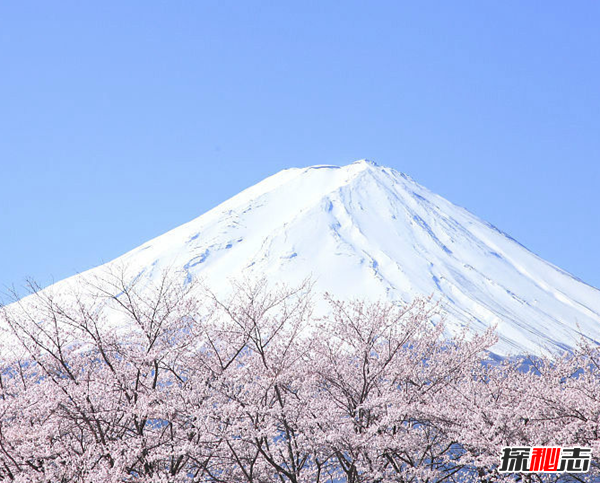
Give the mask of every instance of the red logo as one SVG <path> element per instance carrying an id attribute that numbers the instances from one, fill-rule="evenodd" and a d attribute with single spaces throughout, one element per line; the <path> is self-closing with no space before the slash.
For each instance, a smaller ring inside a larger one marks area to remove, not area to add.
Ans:
<path id="1" fill-rule="evenodd" d="M 505 447 L 502 452 L 501 461 L 501 466 L 498 471 L 502 473 L 515 473 L 519 472 L 528 473 L 555 472 L 584 473 L 589 471 L 591 459 L 591 448 L 574 447 L 572 448 L 550 447 Z"/>

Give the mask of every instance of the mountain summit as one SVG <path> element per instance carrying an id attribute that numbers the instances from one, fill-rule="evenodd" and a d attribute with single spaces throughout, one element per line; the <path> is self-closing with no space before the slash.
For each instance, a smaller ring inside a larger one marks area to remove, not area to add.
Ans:
<path id="1" fill-rule="evenodd" d="M 343 167 L 324 165 L 284 170 L 247 189 L 194 220 L 148 242 L 108 264 L 123 263 L 144 277 L 157 276 L 166 267 L 180 272 L 183 280 L 201 277 L 216 291 L 227 286 L 230 279 L 244 277 L 296 283 L 310 275 L 316 281 L 316 289 L 341 297 L 361 297 L 408 301 L 418 295 L 433 295 L 447 313 L 449 331 L 456 331 L 465 326 L 478 330 L 497 323 L 500 341 L 496 348 L 499 353 L 561 349 L 573 345 L 581 334 L 600 341 L 600 292 L 540 258 L 498 229 L 423 187 L 406 175 L 368 160 L 362 160 Z M 67 280 L 75 283 L 80 275 Z"/>

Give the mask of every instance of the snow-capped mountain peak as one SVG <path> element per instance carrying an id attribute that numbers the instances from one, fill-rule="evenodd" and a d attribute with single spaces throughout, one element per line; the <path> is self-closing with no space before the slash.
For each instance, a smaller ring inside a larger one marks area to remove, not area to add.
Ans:
<path id="1" fill-rule="evenodd" d="M 466 325 L 478 331 L 496 323 L 501 340 L 496 348 L 499 353 L 551 350 L 572 346 L 581 334 L 600 341 L 600 292 L 540 258 L 498 229 L 423 187 L 404 174 L 364 159 L 342 167 L 323 165 L 284 170 L 245 190 L 199 217 L 146 243 L 108 264 L 125 264 L 142 277 L 156 277 L 165 268 L 176 269 L 184 282 L 200 277 L 215 290 L 225 290 L 231 279 L 243 277 L 298 283 L 307 276 L 312 276 L 318 291 L 327 291 L 337 296 L 408 301 L 418 295 L 431 295 L 442 304 L 447 314 L 449 331 L 456 331 Z M 77 283 L 77 276 L 55 285 L 52 290 L 60 290 L 64 283 Z"/>

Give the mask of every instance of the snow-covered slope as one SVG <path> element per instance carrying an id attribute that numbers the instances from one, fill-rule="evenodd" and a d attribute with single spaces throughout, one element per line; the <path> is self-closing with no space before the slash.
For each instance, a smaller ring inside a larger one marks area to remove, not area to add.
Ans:
<path id="1" fill-rule="evenodd" d="M 500 353 L 528 351 L 539 352 L 541 347 L 556 349 L 573 345 L 580 333 L 600 341 L 600 292 L 540 258 L 496 228 L 421 186 L 402 173 L 364 160 L 343 167 L 323 166 L 285 170 L 242 192 L 196 219 L 142 245 L 109 264 L 125 264 L 143 277 L 158 276 L 165 267 L 178 271 L 184 281 L 199 276 L 218 291 L 228 286 L 228 279 L 244 276 L 296 283 L 312 275 L 318 291 L 327 291 L 339 297 L 363 297 L 408 300 L 417 295 L 434 295 L 448 313 L 450 331 L 469 324 L 475 331 L 497 323 L 501 341 L 495 349 Z M 53 286 L 58 292 L 65 283 L 77 283 L 77 276 Z"/>

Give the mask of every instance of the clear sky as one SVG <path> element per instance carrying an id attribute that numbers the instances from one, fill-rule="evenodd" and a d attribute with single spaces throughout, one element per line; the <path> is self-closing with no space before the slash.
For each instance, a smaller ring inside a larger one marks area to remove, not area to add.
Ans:
<path id="1" fill-rule="evenodd" d="M 44 285 L 110 260 L 164 232 L 194 218 L 243 189 L 284 168 L 321 164 L 346 164 L 364 157 L 407 173 L 423 185 L 500 227 L 539 255 L 593 285 L 600 287 L 600 2 L 591 1 L 414 2 L 386 1 L 80 1 L 5 1 L 0 4 L 0 289 L 32 277 Z"/>

